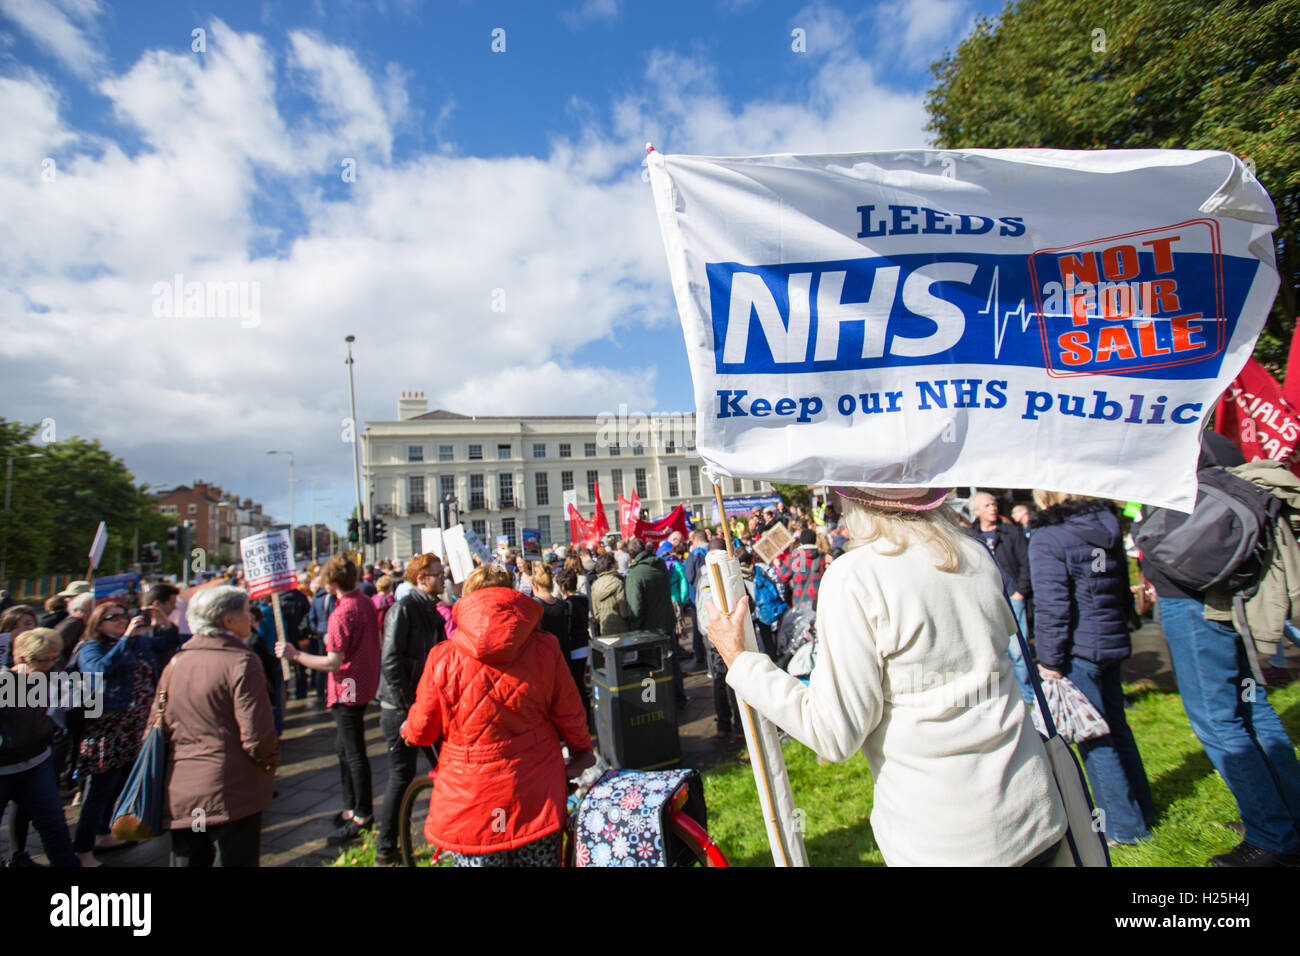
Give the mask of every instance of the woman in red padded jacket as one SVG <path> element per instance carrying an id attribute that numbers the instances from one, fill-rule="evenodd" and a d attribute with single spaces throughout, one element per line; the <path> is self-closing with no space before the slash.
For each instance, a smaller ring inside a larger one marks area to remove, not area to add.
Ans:
<path id="1" fill-rule="evenodd" d="M 537 601 L 512 589 L 509 572 L 496 565 L 477 568 L 464 583 L 463 596 L 452 608 L 457 630 L 430 653 L 401 736 L 412 746 L 441 745 L 425 836 L 434 845 L 453 852 L 457 866 L 559 866 L 568 780 L 595 763 L 584 707 L 556 637 L 537 628 L 543 611 Z M 561 737 L 570 750 L 567 764 L 562 756 Z"/>

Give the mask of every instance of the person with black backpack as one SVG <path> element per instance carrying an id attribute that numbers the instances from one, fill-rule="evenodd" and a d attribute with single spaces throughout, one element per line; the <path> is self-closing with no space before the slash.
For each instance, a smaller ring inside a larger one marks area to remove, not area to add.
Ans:
<path id="1" fill-rule="evenodd" d="M 1300 769 L 1291 740 L 1256 676 L 1246 646 L 1231 623 L 1206 619 L 1206 588 L 1219 584 L 1204 575 L 1250 574 L 1250 557 L 1233 567 L 1233 556 L 1212 558 L 1211 567 L 1200 567 L 1210 552 L 1231 543 L 1235 551 L 1252 551 L 1242 532 L 1252 524 L 1246 489 L 1230 501 L 1206 488 L 1234 489 L 1223 469 L 1245 464 L 1243 456 L 1227 438 L 1209 431 L 1203 433 L 1199 468 L 1202 490 L 1192 514 L 1175 526 L 1178 515 L 1146 508 L 1137 540 L 1142 553 L 1143 592 L 1154 592 L 1177 683 L 1191 727 L 1236 801 L 1242 819 L 1224 824 L 1243 838 L 1231 851 L 1211 857 L 1210 865 L 1229 867 L 1262 867 L 1300 864 Z M 1215 512 L 1219 512 L 1219 531 L 1195 531 L 1195 525 Z M 1192 541 L 1176 548 L 1180 528 Z M 1231 513 L 1238 514 L 1233 527 Z"/>

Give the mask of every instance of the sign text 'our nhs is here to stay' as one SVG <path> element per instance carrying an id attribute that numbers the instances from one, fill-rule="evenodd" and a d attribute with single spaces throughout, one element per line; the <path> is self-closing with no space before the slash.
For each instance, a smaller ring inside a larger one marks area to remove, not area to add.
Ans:
<path id="1" fill-rule="evenodd" d="M 978 250 L 984 238 L 1024 235 L 1025 217 L 953 214 L 918 206 L 859 206 L 860 238 L 934 235 L 937 250 L 832 261 L 758 265 L 707 263 L 716 373 L 723 376 L 781 376 L 786 383 L 824 372 L 936 366 L 928 381 L 916 381 L 918 407 L 1004 407 L 1008 401 L 1005 380 L 944 377 L 942 367 L 981 365 L 1037 369 L 1050 378 L 1106 375 L 1160 382 L 1215 379 L 1258 266 L 1256 259 L 1221 254 L 1216 222 L 1202 219 L 1013 256 Z M 802 424 L 829 415 L 898 410 L 901 393 L 755 395 L 761 378 L 748 387 L 716 390 L 716 418 L 773 416 Z M 1200 406 L 1152 410 L 1164 397 L 1128 394 L 1138 383 L 1116 383 L 1115 389 L 1094 391 L 1087 411 L 1063 407 L 1062 412 L 1109 420 L 1191 423 L 1199 418 Z M 1030 391 L 1013 399 L 1026 419 L 1052 407 L 1051 394 Z"/>

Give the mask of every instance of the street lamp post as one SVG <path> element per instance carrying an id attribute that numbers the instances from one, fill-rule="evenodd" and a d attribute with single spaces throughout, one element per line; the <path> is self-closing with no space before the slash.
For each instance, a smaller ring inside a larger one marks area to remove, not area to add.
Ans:
<path id="1" fill-rule="evenodd" d="M 348 370 L 352 434 L 354 477 L 359 536 L 358 545 L 364 563 L 364 531 L 365 517 L 362 507 L 362 499 L 361 495 L 358 432 L 358 424 L 356 414 L 352 348 L 352 344 L 355 340 L 355 335 L 348 335 L 345 339 L 347 346 L 347 356 L 346 363 Z"/>
<path id="2" fill-rule="evenodd" d="M 8 541 L 9 533 L 8 528 L 11 498 L 13 463 L 16 458 L 27 459 L 42 458 L 44 454 L 32 454 L 16 456 L 7 456 L 4 498 L 4 509 L 5 515 L 3 549 L 0 553 L 0 588 L 6 583 Z"/>
<path id="3" fill-rule="evenodd" d="M 296 568 L 296 538 L 294 526 L 294 451 L 268 450 L 267 455 L 282 454 L 288 454 L 290 474 L 289 482 L 290 498 L 290 519 L 289 523 L 291 550 L 291 561 Z"/>

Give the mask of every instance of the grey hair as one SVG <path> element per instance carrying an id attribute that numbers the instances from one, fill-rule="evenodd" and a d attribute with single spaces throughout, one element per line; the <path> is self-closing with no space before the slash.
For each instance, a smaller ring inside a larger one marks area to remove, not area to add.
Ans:
<path id="1" fill-rule="evenodd" d="M 214 633 L 222 629 L 225 618 L 245 610 L 249 602 L 248 592 L 232 586 L 219 586 L 198 591 L 189 601 L 186 615 L 191 631 L 195 634 Z"/>
<path id="2" fill-rule="evenodd" d="M 70 613 L 74 611 L 87 615 L 94 609 L 94 596 L 90 593 L 84 593 L 75 596 L 69 600 L 67 607 Z"/>

